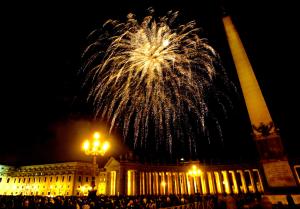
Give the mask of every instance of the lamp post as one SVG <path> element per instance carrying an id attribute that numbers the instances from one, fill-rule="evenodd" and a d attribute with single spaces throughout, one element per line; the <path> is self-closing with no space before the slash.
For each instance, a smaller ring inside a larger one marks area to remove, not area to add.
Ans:
<path id="1" fill-rule="evenodd" d="M 91 155 L 93 159 L 92 168 L 92 175 L 91 188 L 91 192 L 97 193 L 96 192 L 95 185 L 96 167 L 96 157 L 99 155 L 104 156 L 104 155 L 109 148 L 109 143 L 106 141 L 101 142 L 100 140 L 101 136 L 99 132 L 95 132 L 93 135 L 93 140 L 91 141 L 88 139 L 85 140 L 82 147 L 86 155 Z"/>

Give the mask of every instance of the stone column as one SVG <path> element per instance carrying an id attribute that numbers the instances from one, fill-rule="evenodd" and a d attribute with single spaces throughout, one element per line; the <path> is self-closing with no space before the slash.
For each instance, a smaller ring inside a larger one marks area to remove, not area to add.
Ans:
<path id="1" fill-rule="evenodd" d="M 200 176 L 196 176 L 195 178 L 196 188 L 195 192 L 201 194 L 203 193 L 202 190 L 201 177 Z"/>
<path id="2" fill-rule="evenodd" d="M 142 175 L 142 192 L 144 196 L 146 194 L 145 185 L 145 172 L 143 172 Z"/>
<path id="3" fill-rule="evenodd" d="M 150 195 L 153 194 L 153 189 L 152 191 L 153 186 L 152 183 L 153 185 L 152 178 L 152 174 L 153 173 L 149 172 L 149 177 L 148 181 L 149 189 L 149 193 Z"/>
<path id="4" fill-rule="evenodd" d="M 167 184 L 165 176 L 165 172 L 164 171 L 160 174 L 162 174 L 162 183 L 161 181 L 162 194 L 165 195 L 166 193 L 166 186 Z"/>
<path id="5" fill-rule="evenodd" d="M 252 170 L 251 169 L 247 172 L 249 172 L 250 180 L 253 194 L 254 193 L 257 191 L 256 184 L 254 180 Z"/>
<path id="6" fill-rule="evenodd" d="M 256 172 L 258 177 L 258 182 L 257 182 L 259 186 L 258 185 L 257 191 L 260 192 L 264 192 L 264 188 L 262 182 L 262 181 L 259 170 L 257 169 L 253 169 L 253 173 Z"/>
<path id="7" fill-rule="evenodd" d="M 189 195 L 193 194 L 192 190 L 193 192 L 192 188 L 193 190 L 193 185 L 190 179 L 190 175 L 189 177 L 188 173 L 185 173 L 186 182 L 187 188 L 187 192 Z"/>
<path id="8" fill-rule="evenodd" d="M 173 193 L 177 195 L 179 194 L 178 188 L 179 190 L 178 179 L 178 173 L 176 172 L 177 173 L 172 173 L 173 177 Z"/>
<path id="9" fill-rule="evenodd" d="M 225 192 L 224 187 L 223 180 L 223 176 L 221 172 L 222 171 L 217 171 L 218 175 L 219 183 L 219 188 L 221 193 L 224 193 Z"/>
<path id="10" fill-rule="evenodd" d="M 181 173 L 180 174 L 181 183 L 180 184 L 181 194 L 188 194 L 187 189 L 186 182 L 185 173 L 183 172 Z"/>
<path id="11" fill-rule="evenodd" d="M 229 171 L 229 175 L 231 175 L 234 189 L 233 188 L 233 193 L 238 194 L 239 192 L 238 183 L 237 185 L 236 177 L 234 169 L 233 171 Z"/>
<path id="12" fill-rule="evenodd" d="M 214 179 L 213 171 L 207 173 L 208 178 L 209 192 L 211 194 L 216 194 L 216 191 Z"/>
<path id="13" fill-rule="evenodd" d="M 152 184 L 153 194 L 156 195 L 157 193 L 156 189 L 157 187 L 156 183 L 157 185 L 157 179 L 156 174 L 154 171 L 152 174 Z"/>
<path id="14" fill-rule="evenodd" d="M 200 179 L 201 177 L 202 192 L 203 194 L 207 194 L 208 193 L 207 186 L 207 182 L 206 178 L 207 180 L 206 175 L 207 177 L 206 172 L 201 172 Z"/>
<path id="15" fill-rule="evenodd" d="M 231 193 L 231 186 L 228 176 L 228 172 L 226 169 L 223 173 L 222 171 L 223 175 L 224 182 L 225 184 L 224 185 L 226 193 L 229 194 Z"/>
<path id="16" fill-rule="evenodd" d="M 167 180 L 167 194 L 172 194 L 173 193 L 172 190 L 173 189 L 172 184 L 172 174 L 170 172 L 166 172 Z"/>
<path id="17" fill-rule="evenodd" d="M 242 170 L 239 171 L 240 175 L 242 184 L 243 190 L 244 193 L 248 193 L 248 184 L 247 186 L 246 182 L 244 174 L 244 171 Z"/>

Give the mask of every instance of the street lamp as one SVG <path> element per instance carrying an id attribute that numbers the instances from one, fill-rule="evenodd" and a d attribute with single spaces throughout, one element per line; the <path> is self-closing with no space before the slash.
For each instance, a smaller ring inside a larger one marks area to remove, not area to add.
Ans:
<path id="1" fill-rule="evenodd" d="M 92 173 L 91 190 L 94 192 L 96 192 L 95 185 L 96 167 L 96 156 L 100 155 L 103 156 L 109 148 L 110 146 L 108 142 L 107 141 L 101 142 L 100 140 L 101 136 L 99 132 L 95 132 L 93 135 L 93 140 L 92 142 L 88 139 L 85 140 L 82 146 L 83 149 L 86 155 L 92 155 L 93 159 L 92 169 Z"/>
<path id="2" fill-rule="evenodd" d="M 201 171 L 199 168 L 198 170 L 195 164 L 194 166 L 193 164 L 192 169 L 191 168 L 188 172 L 189 175 L 194 176 L 200 176 L 202 172 Z"/>

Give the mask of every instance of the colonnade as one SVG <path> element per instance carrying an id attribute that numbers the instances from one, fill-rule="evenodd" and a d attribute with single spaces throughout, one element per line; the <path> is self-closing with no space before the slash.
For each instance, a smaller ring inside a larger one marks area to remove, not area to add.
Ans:
<path id="1" fill-rule="evenodd" d="M 195 175 L 188 172 L 160 171 L 149 171 L 127 170 L 127 183 L 126 181 L 127 188 L 127 195 L 157 195 L 180 194 L 193 194 L 197 193 L 205 195 L 208 194 L 236 193 L 234 194 L 243 193 L 248 193 L 263 192 L 263 186 L 260 174 L 258 169 L 241 169 L 237 170 L 217 170 L 205 171 Z"/>

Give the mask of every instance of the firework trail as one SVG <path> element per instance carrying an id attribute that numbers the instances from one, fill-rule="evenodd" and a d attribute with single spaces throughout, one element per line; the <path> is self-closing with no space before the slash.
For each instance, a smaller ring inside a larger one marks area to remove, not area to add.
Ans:
<path id="1" fill-rule="evenodd" d="M 215 64 L 218 60 L 218 56 L 212 47 L 207 44 L 205 40 L 198 36 L 199 29 L 194 21 L 179 26 L 175 24 L 178 12 L 169 12 L 166 16 L 155 19 L 151 13 L 139 22 L 133 14 L 128 14 L 126 23 L 110 19 L 103 26 L 103 30 L 99 35 L 92 33 L 89 37 L 96 37 L 83 53 L 84 64 L 82 69 L 86 76 L 85 84 L 90 87 L 88 99 L 93 101 L 96 117 L 104 118 L 110 122 L 110 131 L 114 128 L 118 127 L 122 129 L 124 138 L 128 137 L 129 128 L 133 128 L 134 133 L 133 142 L 134 146 L 146 147 L 149 132 L 154 132 L 157 140 L 156 146 L 163 144 L 171 153 L 175 138 L 182 138 L 182 132 L 190 132 L 189 123 L 197 124 L 199 130 L 205 132 L 205 120 L 208 112 L 208 108 L 205 97 L 206 91 L 211 88 L 214 77 L 216 73 Z M 194 138 L 189 138 L 189 143 L 192 150 Z M 191 122 L 190 115 L 196 120 Z"/>

